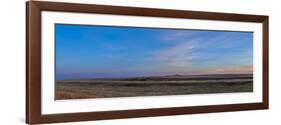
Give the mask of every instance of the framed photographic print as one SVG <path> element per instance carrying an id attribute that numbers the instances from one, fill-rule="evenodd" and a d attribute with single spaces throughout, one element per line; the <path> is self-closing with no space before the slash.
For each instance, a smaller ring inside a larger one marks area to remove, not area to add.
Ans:
<path id="1" fill-rule="evenodd" d="M 191 11 L 160 9 L 128 7 L 81 4 L 48 2 L 30 1 L 26 3 L 27 46 L 26 51 L 26 122 L 32 124 L 79 121 L 158 116 L 217 112 L 264 109 L 268 109 L 268 16 Z"/>

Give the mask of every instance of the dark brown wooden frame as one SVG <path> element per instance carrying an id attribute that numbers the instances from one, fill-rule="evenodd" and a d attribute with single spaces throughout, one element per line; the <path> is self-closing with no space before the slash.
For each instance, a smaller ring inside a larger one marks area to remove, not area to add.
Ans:
<path id="1" fill-rule="evenodd" d="M 269 59 L 268 55 L 268 32 L 269 22 L 268 16 L 255 15 L 235 14 L 220 13 L 208 12 L 186 11 L 162 9 L 140 8 L 130 7 L 108 6 L 100 5 L 80 4 L 66 3 L 46 2 L 30 1 L 26 3 L 26 123 L 31 124 L 78 121 L 113 119 L 125 118 L 158 116 L 186 114 L 203 113 L 247 110 L 268 109 L 269 105 L 268 72 L 268 63 Z M 92 13 L 124 15 L 145 16 L 158 17 L 181 18 L 196 19 L 213 20 L 230 21 L 253 22 L 263 23 L 263 99 L 262 103 L 253 103 L 237 104 L 219 105 L 199 106 L 158 108 L 150 109 L 131 110 L 109 111 L 95 112 L 77 113 L 57 114 L 45 115 L 41 114 L 41 11 L 52 11 L 69 12 Z"/>

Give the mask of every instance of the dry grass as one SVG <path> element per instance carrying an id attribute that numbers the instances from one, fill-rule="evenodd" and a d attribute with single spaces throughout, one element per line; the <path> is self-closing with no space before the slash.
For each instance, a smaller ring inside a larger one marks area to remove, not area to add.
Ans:
<path id="1" fill-rule="evenodd" d="M 76 99 L 91 98 L 95 98 L 96 96 L 92 93 L 77 91 L 61 90 L 57 90 L 55 95 L 56 97 L 56 99 Z"/>
<path id="2" fill-rule="evenodd" d="M 193 76 L 180 76 L 152 77 L 129 78 L 109 79 L 93 79 L 71 80 L 62 80 L 56 82 L 56 88 L 55 99 L 59 100 L 62 99 L 74 99 L 97 98 L 103 98 L 124 97 L 147 96 L 175 95 L 198 94 L 223 93 L 249 92 L 253 92 L 253 78 L 251 74 L 241 74 L 239 75 L 215 75 Z"/>

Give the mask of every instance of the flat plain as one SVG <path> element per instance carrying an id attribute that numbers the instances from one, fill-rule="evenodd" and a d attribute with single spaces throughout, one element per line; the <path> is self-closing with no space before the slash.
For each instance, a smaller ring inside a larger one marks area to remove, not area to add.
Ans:
<path id="1" fill-rule="evenodd" d="M 55 88 L 55 100 L 70 99 L 75 99 L 98 98 L 128 97 L 143 96 L 150 96 L 173 95 L 203 94 L 220 93 L 225 93 L 248 92 L 253 92 L 253 74 L 224 74 L 202 75 L 184 75 L 174 74 L 176 75 L 158 76 L 139 77 L 121 78 L 99 78 L 87 79 L 65 80 L 57 80 Z"/>

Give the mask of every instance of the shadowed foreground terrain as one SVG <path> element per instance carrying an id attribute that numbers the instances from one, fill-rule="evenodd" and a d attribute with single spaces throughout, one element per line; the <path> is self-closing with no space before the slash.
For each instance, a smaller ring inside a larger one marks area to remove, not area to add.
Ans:
<path id="1" fill-rule="evenodd" d="M 102 78 L 90 79 L 68 80 L 60 80 L 56 81 L 55 99 L 71 99 L 94 98 L 99 98 L 122 97 L 145 96 L 173 95 L 197 94 L 220 93 L 247 92 L 253 92 L 253 78 L 252 74 L 234 74 L 212 75 L 179 75 L 175 75 L 165 76 L 143 77 L 119 78 Z"/>

